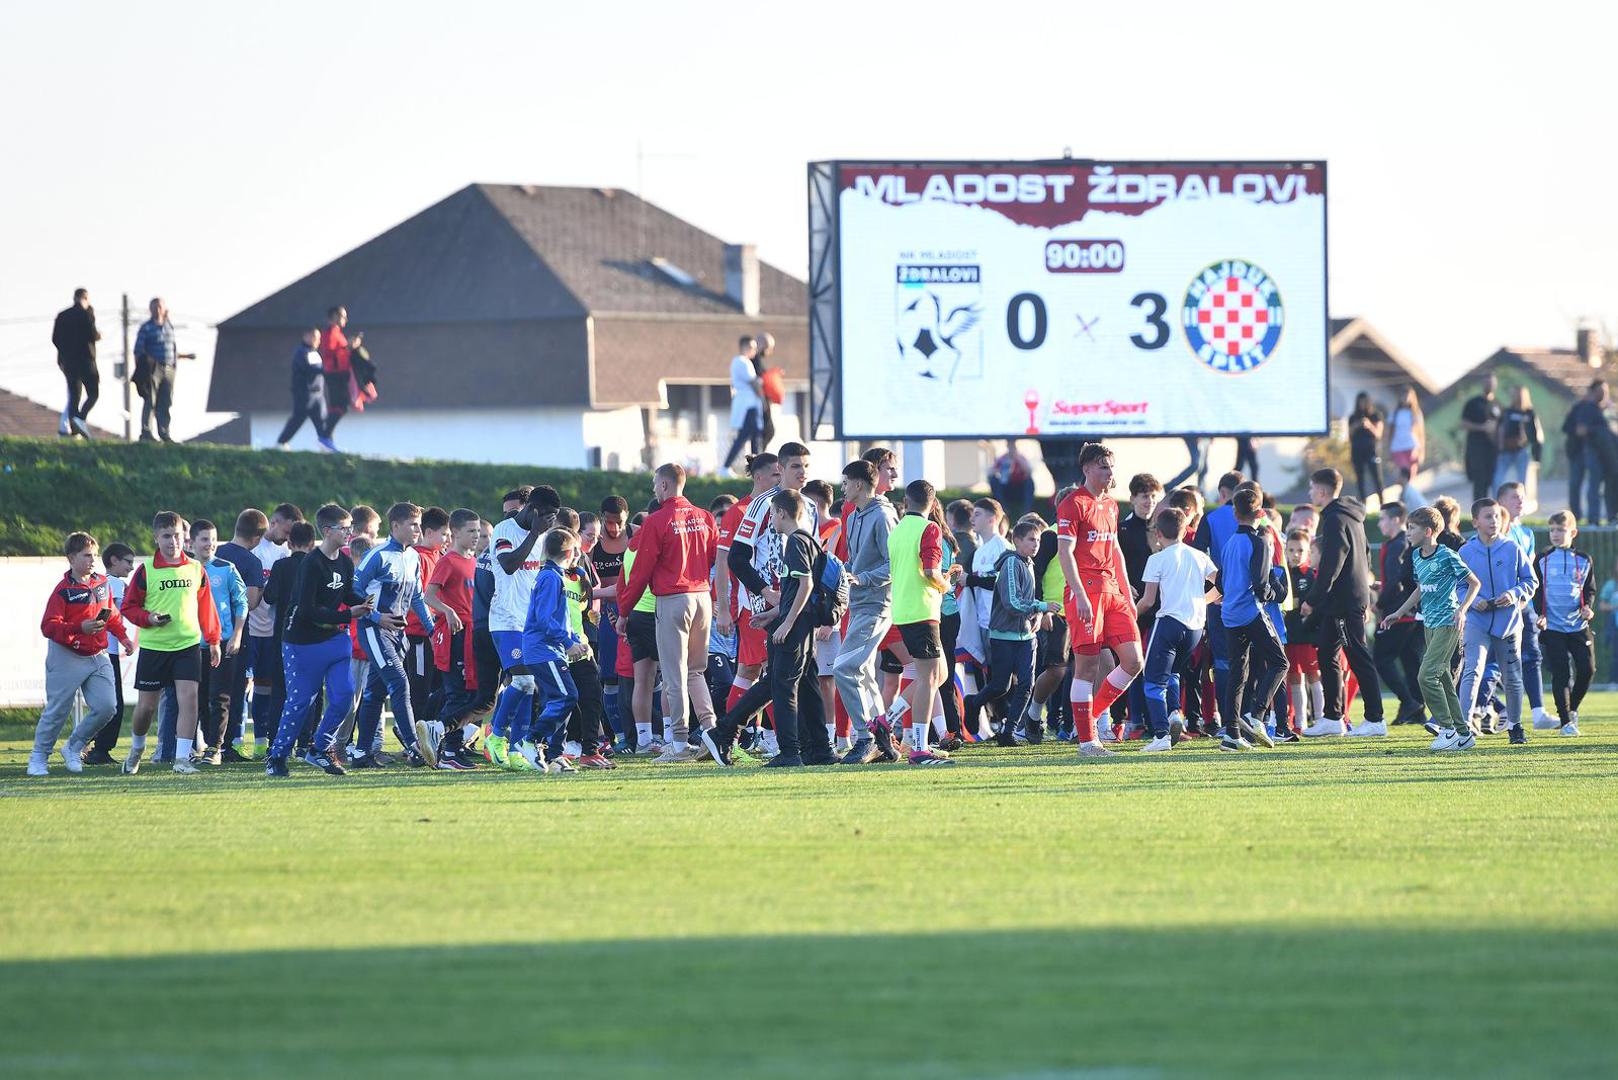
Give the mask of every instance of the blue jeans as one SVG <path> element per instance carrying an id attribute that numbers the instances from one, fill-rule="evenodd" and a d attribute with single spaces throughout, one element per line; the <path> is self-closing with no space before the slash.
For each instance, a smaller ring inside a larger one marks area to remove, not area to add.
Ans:
<path id="1" fill-rule="evenodd" d="M 1582 524 L 1595 524 L 1606 518 L 1611 520 L 1613 516 L 1603 499 L 1603 488 L 1605 480 L 1605 469 L 1600 455 L 1593 449 L 1586 449 L 1581 456 L 1586 489 L 1584 510 L 1586 516 L 1579 519 Z"/>
<path id="2" fill-rule="evenodd" d="M 764 438 L 758 409 L 752 407 L 746 411 L 742 426 L 738 430 L 736 436 L 720 468 L 728 470 L 744 445 L 748 445 L 753 454 L 760 453 L 764 447 Z"/>
<path id="3" fill-rule="evenodd" d="M 352 675 L 350 640 L 345 632 L 321 642 L 303 645 L 283 644 L 283 667 L 286 689 L 283 709 L 269 756 L 282 761 L 288 757 L 321 688 L 325 688 L 325 702 L 321 722 L 315 734 L 314 745 L 317 751 L 329 753 L 337 730 L 351 708 L 354 694 Z"/>
<path id="4" fill-rule="evenodd" d="M 158 711 L 158 736 L 159 750 L 154 762 L 173 761 L 176 749 L 178 706 L 174 688 L 171 684 L 163 689 Z"/>
<path id="5" fill-rule="evenodd" d="M 358 712 L 359 734 L 355 742 L 361 752 L 374 752 L 380 745 L 380 725 L 384 698 L 391 704 L 395 731 L 402 745 L 413 753 L 416 745 L 409 688 L 404 659 L 408 647 L 404 631 L 388 631 L 373 623 L 365 623 L 358 636 L 371 665 Z"/>
<path id="6" fill-rule="evenodd" d="M 1527 446 L 1517 450 L 1500 450 L 1497 456 L 1493 479 L 1493 485 L 1496 490 L 1503 484 L 1509 481 L 1526 483 L 1531 452 Z"/>
<path id="7" fill-rule="evenodd" d="M 1188 436 L 1183 438 L 1189 457 L 1189 463 L 1183 470 L 1165 484 L 1166 490 L 1171 491 L 1180 486 L 1187 480 L 1195 476 L 1200 478 L 1204 465 L 1204 458 L 1202 446 L 1202 441 L 1198 438 Z"/>
<path id="8" fill-rule="evenodd" d="M 1581 525 L 1588 523 L 1583 512 L 1583 489 L 1586 476 L 1588 455 L 1585 450 L 1568 455 L 1569 478 L 1568 483 L 1568 496 L 1570 510 Z"/>
<path id="9" fill-rule="evenodd" d="M 1170 615 L 1157 618 L 1152 631 L 1144 665 L 1143 685 L 1149 724 L 1154 737 L 1168 736 L 1169 731 L 1168 715 L 1179 708 L 1180 683 L 1176 670 L 1202 640 L 1203 630 L 1189 628 Z"/>

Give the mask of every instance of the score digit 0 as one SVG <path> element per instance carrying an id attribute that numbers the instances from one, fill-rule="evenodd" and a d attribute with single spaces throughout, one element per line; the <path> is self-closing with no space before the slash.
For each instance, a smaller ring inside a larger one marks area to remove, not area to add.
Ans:
<path id="1" fill-rule="evenodd" d="M 1052 273 L 1120 273 L 1125 265 L 1124 245 L 1118 240 L 1102 240 L 1080 239 L 1065 240 L 1051 239 L 1045 245 L 1045 260 L 1047 270 Z"/>

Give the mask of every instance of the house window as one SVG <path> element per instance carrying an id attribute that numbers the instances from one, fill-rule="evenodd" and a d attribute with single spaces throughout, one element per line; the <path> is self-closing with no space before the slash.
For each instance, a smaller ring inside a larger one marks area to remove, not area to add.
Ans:
<path id="1" fill-rule="evenodd" d="M 698 385 L 668 384 L 665 389 L 668 407 L 657 410 L 655 421 L 656 434 L 660 437 L 692 442 L 705 441 L 707 436 L 705 417 L 707 398 L 707 387 Z"/>

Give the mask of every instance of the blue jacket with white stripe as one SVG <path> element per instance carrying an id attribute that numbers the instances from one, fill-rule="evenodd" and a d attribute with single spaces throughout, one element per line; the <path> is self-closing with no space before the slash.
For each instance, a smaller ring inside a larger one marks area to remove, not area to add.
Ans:
<path id="1" fill-rule="evenodd" d="M 354 591 L 375 602 L 374 610 L 364 618 L 362 625 L 381 625 L 380 617 L 385 614 L 401 616 L 413 611 L 430 636 L 435 625 L 432 613 L 425 603 L 421 580 L 421 566 L 419 556 L 413 547 L 407 547 L 390 537 L 386 542 L 371 549 L 356 570 L 353 585 Z"/>

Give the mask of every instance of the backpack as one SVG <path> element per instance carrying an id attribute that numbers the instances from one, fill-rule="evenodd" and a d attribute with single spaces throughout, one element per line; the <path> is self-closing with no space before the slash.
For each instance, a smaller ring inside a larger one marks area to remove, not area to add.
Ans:
<path id="1" fill-rule="evenodd" d="M 842 560 L 824 549 L 812 534 L 801 529 L 795 534 L 805 536 L 815 553 L 810 576 L 812 590 L 805 609 L 815 627 L 839 625 L 849 606 L 849 588 L 845 566 Z"/>

